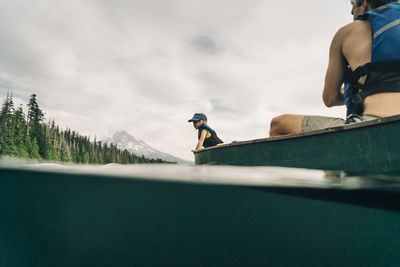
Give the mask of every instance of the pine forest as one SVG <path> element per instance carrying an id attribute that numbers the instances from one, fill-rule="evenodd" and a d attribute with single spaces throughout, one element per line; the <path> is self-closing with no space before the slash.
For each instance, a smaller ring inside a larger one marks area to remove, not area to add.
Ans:
<path id="1" fill-rule="evenodd" d="M 122 151 L 112 144 L 102 143 L 99 141 L 90 142 L 90 138 L 82 136 L 78 133 L 69 129 L 62 130 L 56 125 L 54 120 L 45 122 L 44 113 L 39 107 L 36 94 L 31 94 L 28 106 L 28 114 L 25 116 L 22 105 L 15 109 L 12 96 L 7 95 L 2 106 L 0 116 L 0 156 L 5 156 L 63 163 L 90 164 L 101 164 L 116 163 L 125 164 L 148 163 L 167 163 L 160 159 L 149 159 L 135 155 L 126 150 Z"/>

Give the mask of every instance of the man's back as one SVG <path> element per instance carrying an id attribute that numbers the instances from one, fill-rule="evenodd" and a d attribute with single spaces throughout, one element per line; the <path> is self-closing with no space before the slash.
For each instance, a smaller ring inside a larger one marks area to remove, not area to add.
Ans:
<path id="1" fill-rule="evenodd" d="M 358 20 L 351 23 L 339 30 L 343 34 L 342 43 L 342 53 L 351 69 L 354 70 L 358 67 L 367 63 L 371 61 L 372 40 L 371 25 L 370 21 L 362 21 Z"/>
<path id="2" fill-rule="evenodd" d="M 351 68 L 353 70 L 371 61 L 372 41 L 372 35 L 371 22 L 367 20 L 357 20 L 339 30 L 337 34 L 340 43 L 342 54 Z M 368 96 L 364 101 L 364 114 L 382 117 L 390 116 L 400 114 L 400 93 L 386 92 L 384 93 L 378 93 Z M 363 85 L 366 77 L 362 77 L 359 81 Z"/>

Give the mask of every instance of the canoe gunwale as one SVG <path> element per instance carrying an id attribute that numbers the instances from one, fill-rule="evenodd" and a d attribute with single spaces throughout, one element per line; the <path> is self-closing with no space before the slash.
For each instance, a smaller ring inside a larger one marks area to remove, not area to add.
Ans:
<path id="1" fill-rule="evenodd" d="M 235 146 L 239 146 L 253 144 L 268 142 L 272 142 L 285 140 L 289 140 L 301 138 L 326 134 L 351 130 L 361 128 L 374 126 L 383 124 L 387 124 L 391 123 L 400 122 L 400 115 L 394 115 L 396 116 L 387 117 L 358 123 L 348 124 L 343 126 L 339 126 L 301 133 L 284 135 L 283 136 L 263 138 L 245 141 L 240 141 L 201 149 L 200 151 L 194 152 L 194 154 L 203 153 L 201 152 L 207 151 L 226 148 Z"/>

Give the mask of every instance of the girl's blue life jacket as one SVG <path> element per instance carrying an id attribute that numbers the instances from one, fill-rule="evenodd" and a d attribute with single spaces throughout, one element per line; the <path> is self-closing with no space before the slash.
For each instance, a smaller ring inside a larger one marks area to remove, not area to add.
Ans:
<path id="1" fill-rule="evenodd" d="M 203 145 L 205 148 L 217 145 L 223 143 L 223 141 L 219 138 L 214 130 L 209 126 L 205 123 L 201 125 L 198 130 L 198 139 L 200 139 L 201 134 L 203 130 L 207 130 L 208 132 L 208 133 L 204 141 Z"/>
<path id="2" fill-rule="evenodd" d="M 353 71 L 349 68 L 345 71 L 344 78 L 345 85 L 344 96 L 344 101 L 348 110 L 348 115 L 353 114 L 363 115 L 363 102 L 366 97 L 373 94 L 383 92 L 400 92 L 400 3 L 390 3 L 388 4 L 367 12 L 356 19 L 362 20 L 370 20 L 372 29 L 372 41 L 371 62 L 359 67 Z M 367 75 L 364 85 L 358 82 L 360 78 Z"/>

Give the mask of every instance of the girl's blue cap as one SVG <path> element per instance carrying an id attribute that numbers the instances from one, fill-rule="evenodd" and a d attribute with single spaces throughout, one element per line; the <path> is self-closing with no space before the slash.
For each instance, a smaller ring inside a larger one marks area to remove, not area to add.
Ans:
<path id="1" fill-rule="evenodd" d="M 203 120 L 207 121 L 207 118 L 205 114 L 201 113 L 196 113 L 194 114 L 192 119 L 188 120 L 188 122 L 191 122 Z"/>

